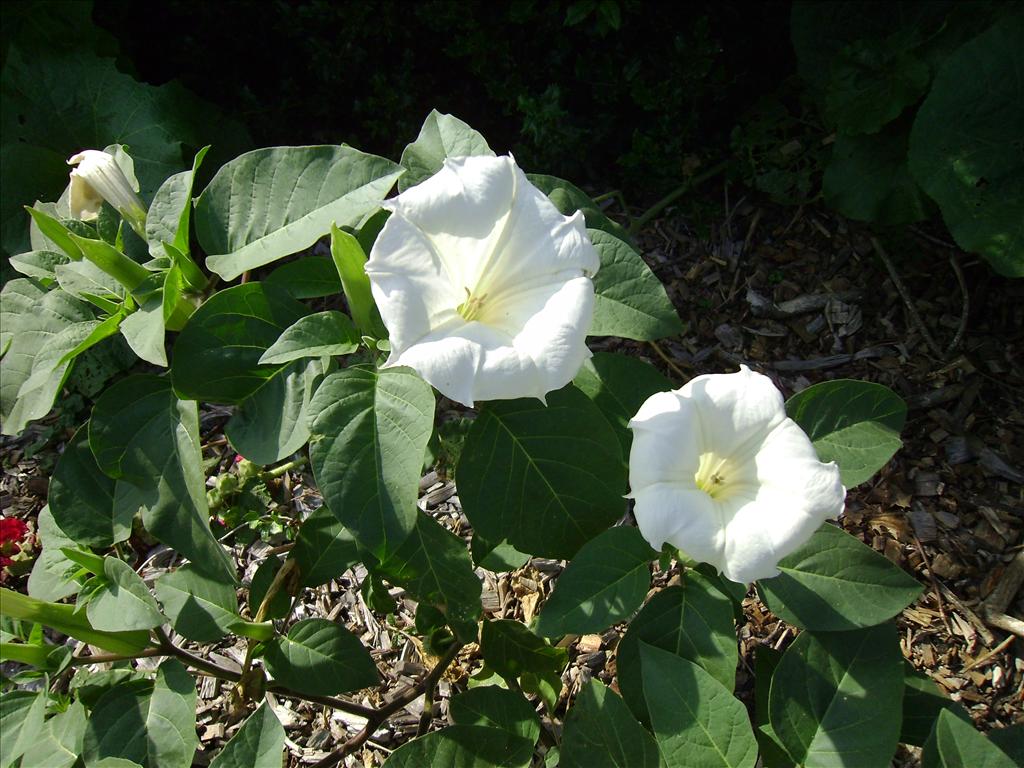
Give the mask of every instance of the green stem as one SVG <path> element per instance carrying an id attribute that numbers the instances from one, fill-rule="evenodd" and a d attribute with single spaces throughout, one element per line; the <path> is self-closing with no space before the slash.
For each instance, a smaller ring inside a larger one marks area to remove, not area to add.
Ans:
<path id="1" fill-rule="evenodd" d="M 722 173 L 730 164 L 731 160 L 723 160 L 702 174 L 692 177 L 653 205 L 639 217 L 632 222 L 629 228 L 629 234 L 635 236 L 651 221 L 655 218 L 667 207 L 693 188 Z"/>
<path id="2" fill-rule="evenodd" d="M 302 455 L 302 457 L 261 473 L 261 479 L 265 481 L 277 478 L 292 470 L 310 463 L 308 457 Z"/>

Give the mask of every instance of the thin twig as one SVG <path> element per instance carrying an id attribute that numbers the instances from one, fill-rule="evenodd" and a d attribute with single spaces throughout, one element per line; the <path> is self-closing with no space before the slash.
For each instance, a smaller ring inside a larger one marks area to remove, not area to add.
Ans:
<path id="1" fill-rule="evenodd" d="M 686 375 L 655 341 L 652 340 L 647 342 L 651 347 L 674 372 L 684 381 L 688 380 L 690 377 Z"/>
<path id="2" fill-rule="evenodd" d="M 945 357 L 941 349 L 932 336 L 919 314 L 913 302 L 907 289 L 896 270 L 890 258 L 876 237 L 871 236 L 870 240 L 875 251 L 884 264 L 905 305 L 912 322 L 916 325 L 929 349 L 939 358 Z"/>
<path id="3" fill-rule="evenodd" d="M 964 337 L 967 329 L 970 306 L 970 298 L 964 275 L 955 252 L 951 252 L 949 256 L 949 261 L 955 273 L 961 290 L 962 300 L 962 306 L 961 315 L 957 330 L 952 340 L 947 348 L 947 355 L 950 355 L 961 346 Z"/>
<path id="4" fill-rule="evenodd" d="M 649 222 L 655 218 L 666 208 L 693 188 L 722 173 L 730 165 L 730 160 L 723 160 L 705 172 L 691 178 L 657 202 L 631 223 L 628 234 L 636 236 Z"/>
<path id="5" fill-rule="evenodd" d="M 146 658 L 167 655 L 166 651 L 160 647 L 154 648 L 147 648 L 135 654 L 97 654 L 86 656 L 75 656 L 69 661 L 71 667 L 83 666 L 91 664 L 110 663 L 122 661 L 127 661 L 138 658 Z"/>

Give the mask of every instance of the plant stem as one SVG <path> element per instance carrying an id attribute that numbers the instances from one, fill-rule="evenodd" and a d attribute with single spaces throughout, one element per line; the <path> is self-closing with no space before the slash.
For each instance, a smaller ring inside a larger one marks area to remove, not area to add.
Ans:
<path id="1" fill-rule="evenodd" d="M 291 470 L 302 466 L 309 463 L 308 457 L 302 455 L 302 457 L 286 463 L 270 470 L 264 471 L 261 475 L 261 479 L 265 481 L 278 478 Z"/>
<path id="2" fill-rule="evenodd" d="M 88 656 L 74 657 L 70 660 L 70 665 L 74 667 L 91 664 L 108 663 L 131 660 L 138 658 L 143 658 L 161 656 L 167 655 L 165 650 L 161 647 L 154 647 L 145 649 L 135 654 L 96 654 Z"/>
<path id="3" fill-rule="evenodd" d="M 629 228 L 629 234 L 635 236 L 652 220 L 656 217 L 666 208 L 691 189 L 720 174 L 729 166 L 731 160 L 723 160 L 703 173 L 692 177 L 653 205 L 639 217 L 632 222 Z"/>

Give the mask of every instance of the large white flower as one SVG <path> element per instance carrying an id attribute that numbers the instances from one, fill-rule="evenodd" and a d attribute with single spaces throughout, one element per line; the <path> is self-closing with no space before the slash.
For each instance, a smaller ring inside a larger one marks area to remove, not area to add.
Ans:
<path id="1" fill-rule="evenodd" d="M 365 267 L 376 303 L 390 335 L 391 352 L 386 365 L 408 365 L 447 397 L 471 407 L 477 400 L 541 397 L 571 381 L 590 354 L 584 342 L 593 314 L 594 292 L 591 276 L 598 270 L 599 258 L 586 233 L 582 213 L 566 218 L 527 178 L 511 157 L 476 157 L 448 158 L 438 173 L 383 205 L 393 213 L 378 236 Z"/>
<path id="2" fill-rule="evenodd" d="M 117 210 L 141 236 L 145 237 L 146 209 L 135 188 L 125 175 L 112 155 L 98 150 L 85 150 L 68 159 L 68 164 L 74 166 L 70 173 L 70 191 L 69 200 L 71 217 L 86 221 L 97 219 L 104 200 Z"/>
<path id="3" fill-rule="evenodd" d="M 630 458 L 630 482 L 637 523 L 643 535 L 656 550 L 668 542 L 696 560 L 712 564 L 730 580 L 743 583 L 778 575 L 777 562 L 803 544 L 826 519 L 838 516 L 843 510 L 845 494 L 836 464 L 820 462 L 807 435 L 785 413 L 782 396 L 769 378 L 741 366 L 739 373 L 698 376 L 678 390 L 652 395 L 629 423 L 634 433 Z"/>

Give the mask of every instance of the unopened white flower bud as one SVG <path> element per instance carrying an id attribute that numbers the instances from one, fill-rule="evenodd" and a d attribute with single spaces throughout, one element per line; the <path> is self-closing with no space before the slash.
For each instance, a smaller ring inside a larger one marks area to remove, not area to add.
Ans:
<path id="1" fill-rule="evenodd" d="M 74 167 L 70 174 L 70 211 L 73 218 L 88 221 L 96 219 L 105 199 L 143 238 L 145 231 L 146 209 L 136 190 L 120 168 L 112 155 L 96 150 L 85 150 L 69 158 L 67 162 Z"/>

